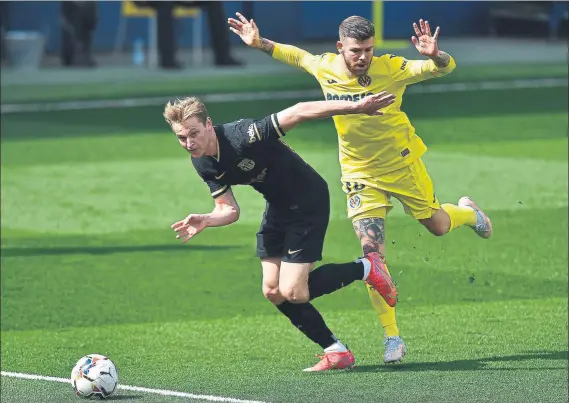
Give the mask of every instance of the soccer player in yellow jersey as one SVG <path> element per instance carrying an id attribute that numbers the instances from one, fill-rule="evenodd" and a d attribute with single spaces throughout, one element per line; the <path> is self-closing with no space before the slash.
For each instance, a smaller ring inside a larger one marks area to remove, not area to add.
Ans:
<path id="1" fill-rule="evenodd" d="M 489 238 L 492 232 L 491 221 L 469 197 L 460 198 L 457 205 L 448 203 L 441 205 L 435 196 L 434 187 L 421 158 L 427 148 L 401 108 L 402 97 L 407 85 L 448 74 L 457 67 L 452 57 L 438 48 L 439 27 L 432 35 L 428 21 L 421 20 L 413 25 L 416 36 L 412 36 L 412 41 L 419 53 L 430 60 L 410 60 L 393 55 L 374 56 L 374 25 L 364 17 L 354 16 L 344 19 L 339 28 L 338 53 L 312 54 L 296 47 L 277 43 L 261 37 L 256 24 L 237 13 L 238 19 L 229 18 L 230 30 L 239 36 L 247 45 L 261 50 L 284 63 L 300 68 L 314 76 L 320 85 L 327 100 L 357 100 L 384 90 L 396 95 L 396 101 L 384 110 L 384 115 L 375 117 L 358 115 L 334 116 L 334 121 L 338 137 L 343 189 L 347 196 L 347 214 L 361 243 L 364 254 L 376 251 L 385 258 L 385 218 L 392 206 L 390 199 L 394 197 L 402 203 L 405 212 L 417 220 L 436 236 L 441 236 L 460 226 L 471 226 L 480 237 Z M 400 337 L 395 317 L 395 309 L 387 305 L 384 300 L 368 289 L 372 304 L 382 324 L 386 338 L 384 359 L 386 363 L 399 362 L 405 354 L 405 345 Z"/>

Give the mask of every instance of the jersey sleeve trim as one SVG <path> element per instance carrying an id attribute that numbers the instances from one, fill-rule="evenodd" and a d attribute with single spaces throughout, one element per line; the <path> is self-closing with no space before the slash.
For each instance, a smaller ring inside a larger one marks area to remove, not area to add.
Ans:
<path id="1" fill-rule="evenodd" d="M 215 198 L 216 198 L 222 195 L 223 194 L 228 190 L 229 190 L 229 186 L 228 185 L 224 185 L 222 188 L 216 191 L 211 193 L 212 197 Z"/>
<path id="2" fill-rule="evenodd" d="M 261 138 L 257 125 L 255 124 L 257 123 L 253 123 L 252 125 L 255 132 L 256 136 L 260 142 Z"/>
<path id="3" fill-rule="evenodd" d="M 281 128 L 276 114 L 272 114 L 271 116 L 271 120 L 273 125 L 279 136 L 279 137 L 283 137 L 285 134 Z"/>

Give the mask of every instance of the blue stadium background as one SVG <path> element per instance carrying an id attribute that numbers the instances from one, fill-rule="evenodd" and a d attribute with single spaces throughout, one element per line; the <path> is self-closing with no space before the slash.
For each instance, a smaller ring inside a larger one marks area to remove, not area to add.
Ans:
<path id="1" fill-rule="evenodd" d="M 300 1 L 296 2 L 254 2 L 254 15 L 264 36 L 286 42 L 302 42 L 315 40 L 334 39 L 339 22 L 348 15 L 361 15 L 371 18 L 372 3 L 355 1 L 351 2 L 321 2 Z M 386 39 L 410 37 L 410 22 L 422 17 L 444 26 L 445 36 L 470 36 L 485 35 L 487 31 L 486 18 L 488 9 L 493 2 L 464 1 L 459 2 L 406 1 L 404 2 L 384 2 L 385 34 Z M 59 1 L 33 2 L 13 2 L 9 5 L 9 30 L 39 30 L 48 36 L 47 52 L 58 51 L 60 42 L 59 27 Z M 114 45 L 120 16 L 121 2 L 105 2 L 98 3 L 99 20 L 94 39 L 94 52 L 112 51 Z M 125 46 L 130 46 L 136 38 L 147 38 L 147 19 L 129 19 Z M 178 19 L 178 29 L 181 34 L 180 47 L 191 47 L 191 22 Z M 229 15 L 244 8 L 242 1 L 224 2 L 226 15 Z M 204 45 L 209 47 L 209 33 L 206 21 L 203 27 Z M 239 39 L 231 35 L 231 40 L 237 43 Z M 275 20 L 274 15 L 280 16 Z"/>

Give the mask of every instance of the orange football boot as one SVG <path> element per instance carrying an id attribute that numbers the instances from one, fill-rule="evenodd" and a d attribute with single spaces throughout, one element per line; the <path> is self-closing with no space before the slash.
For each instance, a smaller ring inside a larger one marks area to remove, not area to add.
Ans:
<path id="1" fill-rule="evenodd" d="M 353 354 L 349 349 L 345 352 L 330 352 L 326 353 L 322 356 L 317 355 L 320 360 L 317 364 L 310 368 L 302 370 L 306 372 L 311 372 L 324 371 L 338 369 L 352 369 L 355 363 L 355 359 Z"/>
<path id="2" fill-rule="evenodd" d="M 385 267 L 385 265 L 377 252 L 370 252 L 365 257 L 371 262 L 371 269 L 367 279 L 365 281 L 368 285 L 381 295 L 386 302 L 390 307 L 394 307 L 397 302 L 397 292 L 396 287 Z"/>

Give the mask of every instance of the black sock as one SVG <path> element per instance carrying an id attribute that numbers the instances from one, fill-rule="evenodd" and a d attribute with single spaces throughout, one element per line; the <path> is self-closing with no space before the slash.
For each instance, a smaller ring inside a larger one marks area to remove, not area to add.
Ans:
<path id="1" fill-rule="evenodd" d="M 364 266 L 362 262 L 351 262 L 340 264 L 326 264 L 317 268 L 309 274 L 308 282 L 310 301 L 323 295 L 331 293 L 344 287 L 357 280 L 362 280 L 364 275 Z"/>
<path id="2" fill-rule="evenodd" d="M 304 335 L 324 349 L 334 344 L 337 340 L 331 331 L 327 326 L 322 317 L 313 305 L 309 303 L 296 304 L 286 301 L 276 307 L 284 314 L 284 315 L 290 319 L 291 323 L 301 331 Z"/>

